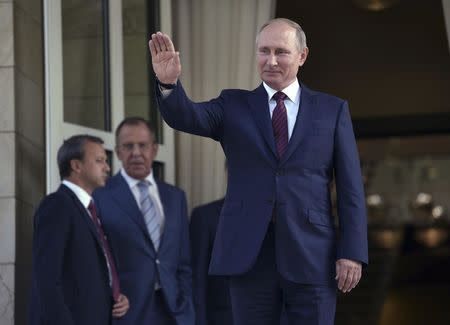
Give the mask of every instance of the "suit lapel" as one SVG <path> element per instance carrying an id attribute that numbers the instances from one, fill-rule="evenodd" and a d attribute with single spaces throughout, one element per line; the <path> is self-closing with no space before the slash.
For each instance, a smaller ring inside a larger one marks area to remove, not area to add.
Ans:
<path id="1" fill-rule="evenodd" d="M 62 192 L 66 195 L 69 196 L 78 210 L 81 217 L 84 221 L 91 232 L 97 243 L 102 250 L 102 246 L 100 240 L 99 235 L 91 217 L 78 198 L 74 192 L 64 185 L 61 185 L 58 190 Z"/>
<path id="2" fill-rule="evenodd" d="M 267 93 L 262 84 L 260 86 L 250 93 L 249 100 L 249 105 L 254 118 L 263 137 L 275 157 L 277 157 L 277 153 L 275 143 L 268 104 L 268 97 Z"/>
<path id="3" fill-rule="evenodd" d="M 170 216 L 174 215 L 172 212 L 172 207 L 177 204 L 171 203 L 171 198 L 169 193 L 166 188 L 165 184 L 159 181 L 156 181 L 164 215 L 164 224 L 163 231 L 161 236 L 159 250 L 159 255 L 164 251 L 165 247 L 166 238 L 171 238 L 171 234 L 174 230 L 176 220 Z"/>
<path id="4" fill-rule="evenodd" d="M 146 227 L 144 219 L 135 199 L 127 183 L 123 177 L 119 173 L 113 177 L 111 187 L 111 193 L 114 198 L 118 206 L 124 211 L 126 216 L 130 218 L 143 232 L 145 236 L 152 245 L 153 246 L 150 236 L 149 236 L 147 227 Z"/>
<path id="5" fill-rule="evenodd" d="M 292 154 L 301 143 L 307 133 L 308 127 L 313 119 L 314 107 L 314 102 L 313 97 L 309 89 L 302 85 L 301 84 L 302 89 L 301 94 L 299 109 L 291 138 L 288 143 L 287 151 L 282 158 L 280 165 L 287 161 Z"/>
<path id="6" fill-rule="evenodd" d="M 224 199 L 220 199 L 222 200 L 219 200 L 216 207 L 217 209 L 217 214 L 220 215 L 224 202 Z"/>

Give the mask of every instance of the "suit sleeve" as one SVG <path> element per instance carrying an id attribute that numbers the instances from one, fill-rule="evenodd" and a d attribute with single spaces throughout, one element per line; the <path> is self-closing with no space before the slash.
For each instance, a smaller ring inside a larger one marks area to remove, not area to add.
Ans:
<path id="1" fill-rule="evenodd" d="M 196 313 L 196 325 L 207 325 L 207 288 L 208 270 L 211 252 L 210 242 L 206 215 L 202 214 L 201 209 L 194 209 L 192 214 L 190 226 L 191 247 L 192 257 L 193 279 L 193 294 Z"/>
<path id="2" fill-rule="evenodd" d="M 35 218 L 34 241 L 34 264 L 36 279 L 37 293 L 39 297 L 39 303 L 43 316 L 49 322 L 46 324 L 56 325 L 65 324 L 70 325 L 75 323 L 66 304 L 65 304 L 62 286 L 62 278 L 64 255 L 70 229 L 70 219 L 65 210 L 62 202 L 58 202 L 58 198 L 49 196 L 48 200 L 42 208 L 37 211 Z"/>
<path id="3" fill-rule="evenodd" d="M 201 136 L 213 138 L 215 140 L 219 140 L 221 136 L 223 113 L 223 103 L 224 99 L 222 93 L 220 97 L 207 102 L 195 103 L 188 98 L 180 82 L 178 82 L 177 86 L 167 97 L 163 97 L 158 87 L 156 87 L 156 96 L 159 108 L 162 116 L 168 125 L 177 130 Z"/>
<path id="4" fill-rule="evenodd" d="M 339 220 L 339 237 L 337 253 L 337 258 L 343 258 L 361 262 L 365 266 L 368 262 L 367 227 L 367 216 L 364 192 L 358 152 L 354 134 L 347 102 L 344 102 L 337 120 L 335 139 L 334 163 L 337 195 L 337 204 Z"/>

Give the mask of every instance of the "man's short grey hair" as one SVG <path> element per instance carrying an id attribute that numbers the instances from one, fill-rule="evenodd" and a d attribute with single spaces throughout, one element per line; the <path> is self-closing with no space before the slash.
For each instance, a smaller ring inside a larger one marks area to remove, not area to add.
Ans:
<path id="1" fill-rule="evenodd" d="M 296 33 L 297 42 L 297 46 L 299 50 L 300 51 L 307 47 L 307 44 L 306 37 L 305 33 L 299 24 L 294 21 L 291 20 L 286 18 L 276 18 L 268 21 L 262 25 L 260 29 L 256 38 L 256 42 L 258 42 L 258 38 L 263 29 L 272 24 L 278 22 L 282 22 L 295 29 Z"/>

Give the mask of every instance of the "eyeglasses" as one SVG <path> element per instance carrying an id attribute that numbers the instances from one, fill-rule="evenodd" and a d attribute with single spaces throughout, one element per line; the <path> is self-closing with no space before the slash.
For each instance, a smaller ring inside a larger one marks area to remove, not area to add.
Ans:
<path id="1" fill-rule="evenodd" d="M 119 147 L 128 152 L 132 152 L 136 146 L 142 152 L 149 151 L 153 143 L 146 142 L 144 143 L 126 143 L 119 145 Z"/>

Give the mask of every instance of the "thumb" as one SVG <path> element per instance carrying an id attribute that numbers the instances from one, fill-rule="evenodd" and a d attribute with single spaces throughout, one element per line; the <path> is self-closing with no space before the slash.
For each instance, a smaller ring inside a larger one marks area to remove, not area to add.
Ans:
<path id="1" fill-rule="evenodd" d="M 176 53 L 175 51 L 175 55 L 174 60 L 177 65 L 180 65 L 181 64 L 180 57 L 180 53 L 177 51 Z"/>
<path id="2" fill-rule="evenodd" d="M 336 264 L 336 274 L 335 279 L 337 280 L 339 278 L 340 270 L 340 264 L 338 261 Z"/>

